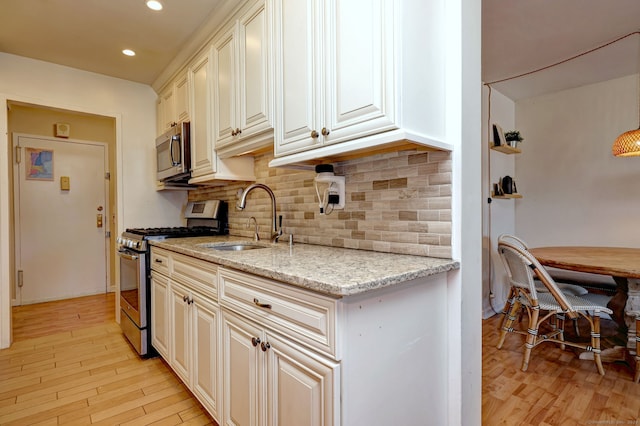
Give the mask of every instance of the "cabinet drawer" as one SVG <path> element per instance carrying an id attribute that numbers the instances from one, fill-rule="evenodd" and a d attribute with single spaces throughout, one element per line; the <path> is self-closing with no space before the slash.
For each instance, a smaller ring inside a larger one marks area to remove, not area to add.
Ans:
<path id="1" fill-rule="evenodd" d="M 221 305 L 253 319 L 263 325 L 278 331 L 283 335 L 333 358 L 336 358 L 336 326 L 337 300 L 295 288 L 285 284 L 229 269 L 219 268 L 220 299 Z"/>
<path id="2" fill-rule="evenodd" d="M 216 265 L 206 261 L 175 253 L 171 253 L 172 260 L 171 265 L 171 278 L 180 283 L 216 300 L 217 300 L 217 267 Z"/>
<path id="3" fill-rule="evenodd" d="M 150 263 L 151 265 L 151 269 L 160 273 L 166 276 L 170 275 L 169 274 L 169 257 L 172 255 L 168 251 L 158 248 L 153 247 L 151 251 L 151 259 Z"/>

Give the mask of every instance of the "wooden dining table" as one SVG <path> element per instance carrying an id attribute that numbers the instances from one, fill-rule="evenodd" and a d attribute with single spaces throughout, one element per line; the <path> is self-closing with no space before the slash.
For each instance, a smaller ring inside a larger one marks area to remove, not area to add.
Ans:
<path id="1" fill-rule="evenodd" d="M 607 305 L 613 312 L 612 319 L 619 325 L 619 332 L 626 343 L 626 347 L 615 347 L 602 350 L 602 358 L 609 361 L 628 360 L 629 351 L 635 353 L 635 316 L 628 315 L 629 312 L 640 312 L 640 248 L 606 247 L 571 246 L 533 247 L 530 251 L 538 260 L 544 266 L 574 271 L 612 276 L 616 284 L 616 292 Z"/>

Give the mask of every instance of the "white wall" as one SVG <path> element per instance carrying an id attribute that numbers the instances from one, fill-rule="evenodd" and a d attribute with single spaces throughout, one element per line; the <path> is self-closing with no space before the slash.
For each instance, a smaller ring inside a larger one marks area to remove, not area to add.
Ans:
<path id="1" fill-rule="evenodd" d="M 5 105 L 7 100 L 13 100 L 83 112 L 116 117 L 118 200 L 117 211 L 120 229 L 114 231 L 116 237 L 125 227 L 144 226 L 168 226 L 181 224 L 181 209 L 187 197 L 184 192 L 160 193 L 155 191 L 154 141 L 155 137 L 155 93 L 149 86 L 12 55 L 0 53 L 0 104 Z M 0 114 L 0 158 L 0 348 L 8 346 L 10 333 L 10 286 L 14 280 L 9 275 L 9 236 L 12 225 L 9 221 L 9 186 L 8 177 L 11 169 L 7 155 L 10 142 L 7 132 L 7 112 Z"/>
<path id="2" fill-rule="evenodd" d="M 640 247 L 640 227 L 637 219 L 640 212 L 640 157 L 616 158 L 611 154 L 611 147 L 618 134 L 638 127 L 638 75 L 630 76 L 516 102 L 516 123 L 525 140 L 522 145 L 524 152 L 515 159 L 518 188 L 524 198 L 516 202 L 516 231 L 531 247 L 549 245 L 594 245 Z"/>
<path id="3" fill-rule="evenodd" d="M 510 199 L 492 199 L 491 203 L 487 202 L 494 183 L 498 182 L 500 178 L 506 176 L 516 177 L 515 166 L 516 157 L 523 154 L 509 155 L 490 149 L 490 142 L 494 142 L 491 128 L 494 123 L 502 127 L 504 132 L 515 128 L 515 103 L 492 87 L 490 94 L 488 86 L 483 86 L 483 124 L 482 131 L 484 172 L 483 177 L 483 189 L 484 193 L 483 204 L 483 290 L 482 294 L 483 306 L 483 317 L 487 318 L 502 310 L 507 294 L 506 273 L 497 252 L 497 237 L 503 233 L 515 234 L 515 206 L 522 200 Z M 517 182 L 518 190 L 521 191 L 518 177 Z"/>
<path id="4" fill-rule="evenodd" d="M 446 102 L 447 142 L 455 146 L 452 157 L 452 243 L 453 257 L 460 260 L 461 269 L 449 274 L 449 313 L 446 330 L 447 334 L 449 371 L 448 401 L 450 414 L 448 424 L 476 425 L 481 423 L 481 378 L 482 326 L 481 322 L 482 228 L 482 178 L 481 101 L 481 0 L 441 0 L 446 5 L 447 19 L 444 23 L 445 33 L 442 46 L 446 51 L 446 67 L 447 85 L 445 89 Z"/>

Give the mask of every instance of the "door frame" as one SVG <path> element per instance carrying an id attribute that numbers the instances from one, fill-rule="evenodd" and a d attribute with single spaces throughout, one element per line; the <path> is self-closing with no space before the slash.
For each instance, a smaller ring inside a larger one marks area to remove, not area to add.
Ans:
<path id="1" fill-rule="evenodd" d="M 14 222 L 13 226 L 14 240 L 13 248 L 14 252 L 13 267 L 15 276 L 12 281 L 15 292 L 15 296 L 11 301 L 11 305 L 16 306 L 20 304 L 18 302 L 21 298 L 21 290 L 18 286 L 17 272 L 19 268 L 17 254 L 20 253 L 21 247 L 20 229 L 21 221 L 19 206 L 20 206 L 19 163 L 14 161 L 12 165 L 13 181 L 13 200 Z M 105 294 L 109 292 L 111 280 L 110 255 L 110 243 L 113 233 L 108 238 L 106 234 L 111 232 L 110 225 L 110 218 L 111 210 L 109 188 L 110 180 L 106 178 L 103 181 L 105 198 L 104 205 L 104 254 L 105 276 Z M 12 148 L 15 155 L 18 140 L 22 137 L 48 140 L 54 142 L 91 145 L 101 146 L 104 150 L 104 161 L 105 173 L 109 171 L 109 145 L 104 142 L 75 139 L 62 139 L 49 136 L 20 133 L 14 133 L 12 136 Z"/>

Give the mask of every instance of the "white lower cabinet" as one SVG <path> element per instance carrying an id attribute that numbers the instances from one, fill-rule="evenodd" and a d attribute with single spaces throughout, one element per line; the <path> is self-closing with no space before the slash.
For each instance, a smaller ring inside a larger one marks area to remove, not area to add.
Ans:
<path id="1" fill-rule="evenodd" d="M 168 361 L 169 358 L 169 296 L 168 294 L 169 282 L 168 278 L 154 271 L 151 275 L 151 323 L 152 345 L 161 356 Z"/>
<path id="2" fill-rule="evenodd" d="M 170 357 L 169 362 L 173 369 L 189 387 L 191 383 L 191 358 L 192 352 L 191 348 L 190 317 L 190 297 L 189 290 L 172 281 L 170 288 L 170 330 L 172 337 L 170 341 Z"/>
<path id="3" fill-rule="evenodd" d="M 155 348 L 213 417 L 219 420 L 220 394 L 220 376 L 219 317 L 220 309 L 215 299 L 195 288 L 212 288 L 215 295 L 216 281 L 215 269 L 211 263 L 202 261 L 200 273 L 191 275 L 192 284 L 186 282 L 184 271 L 193 271 L 197 260 L 154 248 L 151 256 L 165 255 L 163 264 L 153 264 L 152 279 L 152 343 Z M 168 278 L 157 270 L 161 268 Z"/>
<path id="4" fill-rule="evenodd" d="M 268 425 L 273 426 L 327 426 L 338 424 L 334 418 L 338 411 L 335 406 L 336 388 L 339 382 L 339 363 L 324 358 L 294 344 L 248 319 L 223 309 L 223 375 L 224 379 L 223 392 L 225 396 L 223 425 L 246 426 Z"/>
<path id="5" fill-rule="evenodd" d="M 442 323 L 451 316 L 445 301 L 450 290 L 446 273 L 419 278 L 395 285 L 340 298 L 335 298 L 270 279 L 224 267 L 208 261 L 152 247 L 152 343 L 208 411 L 221 426 L 318 426 L 451 424 L 447 399 L 450 337 Z"/>
<path id="6" fill-rule="evenodd" d="M 218 404 L 217 391 L 218 375 L 218 327 L 219 307 L 207 300 L 207 298 L 188 288 L 172 281 L 171 286 L 171 317 L 170 321 L 172 336 L 169 363 L 178 375 L 213 416 L 217 418 Z"/>
<path id="7" fill-rule="evenodd" d="M 219 418 L 219 403 L 220 399 L 218 393 L 219 375 L 219 322 L 220 310 L 218 306 L 197 294 L 194 293 L 191 306 L 192 312 L 192 326 L 191 330 L 193 355 L 192 359 L 193 365 L 193 379 L 191 389 L 200 401 L 215 418 Z"/>

